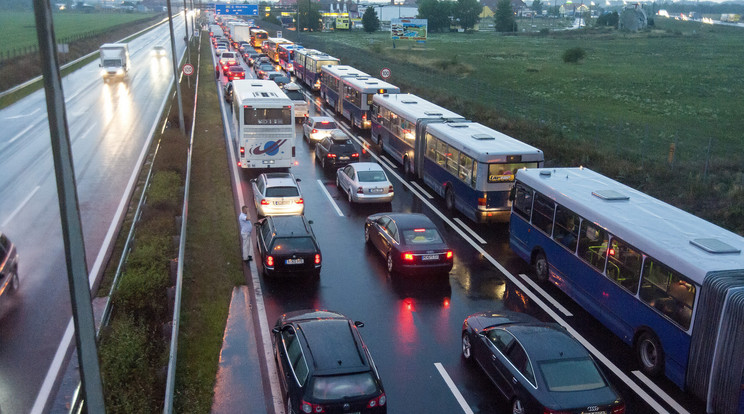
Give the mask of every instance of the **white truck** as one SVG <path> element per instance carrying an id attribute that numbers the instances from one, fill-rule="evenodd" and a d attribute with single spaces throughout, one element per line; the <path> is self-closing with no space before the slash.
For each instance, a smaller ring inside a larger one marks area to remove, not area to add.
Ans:
<path id="1" fill-rule="evenodd" d="M 237 42 L 245 41 L 250 43 L 251 41 L 250 34 L 250 30 L 251 26 L 246 23 L 240 23 L 234 25 L 232 29 L 232 39 Z"/>
<path id="2" fill-rule="evenodd" d="M 101 74 L 105 82 L 111 79 L 118 80 L 122 80 L 126 78 L 131 65 L 127 43 L 107 43 L 100 46 L 100 60 Z"/>

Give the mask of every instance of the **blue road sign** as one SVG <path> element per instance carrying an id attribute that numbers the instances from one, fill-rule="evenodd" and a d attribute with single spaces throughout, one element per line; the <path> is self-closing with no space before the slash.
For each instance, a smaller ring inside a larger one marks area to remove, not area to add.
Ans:
<path id="1" fill-rule="evenodd" d="M 258 16 L 258 5 L 234 4 L 215 4 L 215 13 L 219 15 L 241 15 Z"/>

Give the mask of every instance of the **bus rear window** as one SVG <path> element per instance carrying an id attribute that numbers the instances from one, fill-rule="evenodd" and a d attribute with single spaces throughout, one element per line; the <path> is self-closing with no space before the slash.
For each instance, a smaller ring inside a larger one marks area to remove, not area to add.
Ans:
<path id="1" fill-rule="evenodd" d="M 291 108 L 244 108 L 244 125 L 292 125 L 293 121 L 291 115 Z"/>
<path id="2" fill-rule="evenodd" d="M 529 163 L 511 163 L 507 164 L 499 163 L 493 163 L 488 165 L 488 183 L 513 182 L 517 170 L 523 168 L 537 168 L 537 162 L 533 162 Z"/>

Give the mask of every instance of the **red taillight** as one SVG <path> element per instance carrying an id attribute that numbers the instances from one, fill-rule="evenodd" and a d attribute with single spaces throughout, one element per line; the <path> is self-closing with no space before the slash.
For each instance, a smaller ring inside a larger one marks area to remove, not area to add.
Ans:
<path id="1" fill-rule="evenodd" d="M 319 254 L 315 254 L 314 261 L 315 264 L 321 264 L 321 255 Z"/>
<path id="2" fill-rule="evenodd" d="M 414 256 L 413 253 L 407 252 L 402 254 L 402 259 L 406 261 L 412 261 L 414 260 Z"/>
<path id="3" fill-rule="evenodd" d="M 384 393 L 379 396 L 370 400 L 367 405 L 367 408 L 373 408 L 379 406 L 385 406 L 386 402 L 386 397 Z"/>
<path id="4" fill-rule="evenodd" d="M 388 193 L 393 193 L 394 191 L 394 189 L 392 185 L 390 185 L 388 191 Z"/>
<path id="5" fill-rule="evenodd" d="M 363 189 L 362 187 L 358 187 L 357 190 L 357 194 L 363 194 Z"/>
<path id="6" fill-rule="evenodd" d="M 447 252 L 446 250 L 446 259 L 449 259 L 453 258 L 453 252 L 452 250 L 448 250 Z"/>
<path id="7" fill-rule="evenodd" d="M 316 129 L 314 129 L 310 132 L 314 134 L 318 132 L 318 130 Z"/>
<path id="8" fill-rule="evenodd" d="M 337 156 L 336 154 L 328 153 L 327 156 L 327 158 L 336 158 Z"/>
<path id="9" fill-rule="evenodd" d="M 269 203 L 266 199 L 262 199 L 264 200 L 261 200 L 260 204 L 263 205 L 269 205 Z"/>
<path id="10" fill-rule="evenodd" d="M 362 115 L 362 119 L 366 121 L 367 119 L 367 115 L 366 113 Z"/>
<path id="11" fill-rule="evenodd" d="M 241 146 L 240 149 L 240 155 L 243 156 L 245 155 L 245 148 Z"/>
<path id="12" fill-rule="evenodd" d="M 304 199 L 302 198 L 300 198 L 294 203 L 298 204 L 302 204 L 304 203 Z"/>
<path id="13" fill-rule="evenodd" d="M 270 255 L 266 257 L 265 262 L 266 266 L 273 267 L 274 265 L 274 260 L 273 256 L 270 256 Z"/>
<path id="14" fill-rule="evenodd" d="M 478 206 L 483 207 L 485 207 L 487 204 L 487 200 L 484 196 L 483 198 L 478 198 Z"/>
<path id="15" fill-rule="evenodd" d="M 354 158 L 358 158 L 359 156 L 359 154 L 358 153 L 355 153 L 351 154 L 351 157 Z"/>
<path id="16" fill-rule="evenodd" d="M 626 403 L 622 402 L 618 405 L 617 405 L 611 409 L 611 414 L 625 414 L 626 410 L 625 404 Z"/>
<path id="17" fill-rule="evenodd" d="M 318 404 L 315 404 L 309 403 L 303 400 L 301 403 L 301 407 L 302 412 L 307 413 L 321 413 L 325 412 L 324 407 Z"/>

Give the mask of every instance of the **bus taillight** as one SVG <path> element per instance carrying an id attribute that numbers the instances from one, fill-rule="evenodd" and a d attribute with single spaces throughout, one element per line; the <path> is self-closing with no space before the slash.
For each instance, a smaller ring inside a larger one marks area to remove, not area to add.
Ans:
<path id="1" fill-rule="evenodd" d="M 478 206 L 481 207 L 486 207 L 487 203 L 487 199 L 485 196 L 481 198 L 478 198 Z"/>
<path id="2" fill-rule="evenodd" d="M 241 146 L 240 149 L 240 155 L 241 157 L 245 156 L 245 148 Z"/>

